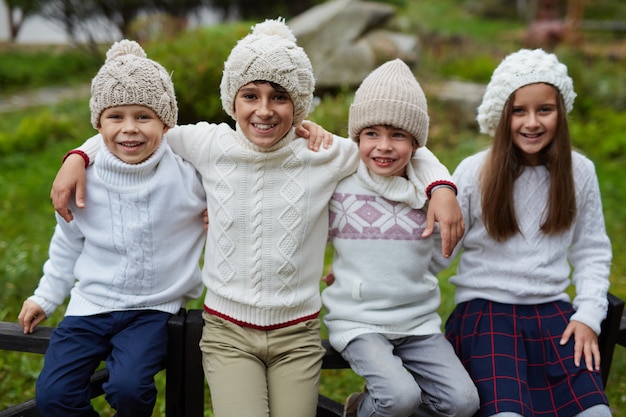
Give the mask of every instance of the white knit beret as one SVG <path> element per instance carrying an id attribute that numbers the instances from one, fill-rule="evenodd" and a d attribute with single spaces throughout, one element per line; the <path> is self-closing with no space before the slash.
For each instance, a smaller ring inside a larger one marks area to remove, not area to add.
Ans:
<path id="1" fill-rule="evenodd" d="M 429 119 L 425 94 L 408 66 L 400 58 L 385 63 L 370 73 L 363 81 L 357 90 L 352 104 L 350 108 L 348 131 L 350 137 L 357 143 L 359 134 L 364 128 L 376 125 L 389 125 L 409 132 L 417 141 L 420 147 L 426 145 L 429 126 Z"/>
<path id="2" fill-rule="evenodd" d="M 560 63 L 554 54 L 548 53 L 541 49 L 522 49 L 507 56 L 494 71 L 484 94 L 482 102 L 478 108 L 477 120 L 480 128 L 480 132 L 493 136 L 500 120 L 505 103 L 516 90 L 527 85 L 537 83 L 544 83 L 556 86 L 563 98 L 567 113 L 571 112 L 576 94 L 573 88 L 573 81 L 568 75 L 567 68 L 564 64 Z"/>
<path id="3" fill-rule="evenodd" d="M 90 105 L 92 125 L 97 129 L 101 114 L 105 109 L 116 106 L 133 105 L 141 105 L 151 108 L 167 127 L 174 127 L 177 121 L 178 109 L 173 84 L 169 75 L 162 65 L 147 58 L 146 54 L 137 42 L 124 39 L 114 43 L 107 52 L 105 63 L 92 80 Z"/>
<path id="4" fill-rule="evenodd" d="M 311 63 L 305 51 L 297 45 L 295 37 L 283 19 L 267 20 L 252 27 L 252 32 L 238 42 L 231 52 L 225 64 L 220 89 L 223 109 L 235 120 L 234 103 L 236 95 L 240 88 L 252 81 L 265 81 L 278 84 L 288 92 L 294 105 L 294 126 L 299 125 L 310 112 L 315 84 L 315 80 Z"/>

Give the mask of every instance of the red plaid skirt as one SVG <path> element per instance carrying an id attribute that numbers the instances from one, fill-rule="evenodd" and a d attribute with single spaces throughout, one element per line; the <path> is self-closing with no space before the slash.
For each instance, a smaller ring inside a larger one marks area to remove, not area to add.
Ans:
<path id="1" fill-rule="evenodd" d="M 513 412 L 530 417 L 571 417 L 590 407 L 600 404 L 608 405 L 599 372 L 588 372 L 583 359 L 579 368 L 574 365 L 574 341 L 572 337 L 564 347 L 558 344 L 574 310 L 569 302 L 555 302 L 538 305 L 509 305 L 478 299 L 459 304 L 448 319 L 446 325 L 446 336 L 477 386 L 481 401 L 481 409 L 475 416 L 488 416 L 501 412 Z"/>

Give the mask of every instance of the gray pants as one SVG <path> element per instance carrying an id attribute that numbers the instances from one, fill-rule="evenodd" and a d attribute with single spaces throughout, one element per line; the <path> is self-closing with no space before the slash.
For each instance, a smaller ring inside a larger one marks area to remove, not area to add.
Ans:
<path id="1" fill-rule="evenodd" d="M 388 340 L 385 336 L 375 333 L 367 333 L 359 336 L 352 340 L 341 354 L 350 364 L 353 370 L 366 379 L 367 394 L 358 409 L 358 417 L 374 417 L 445 416 L 470 417 L 479 409 L 479 397 L 475 386 L 449 343 L 442 334 L 406 337 L 395 340 Z"/>

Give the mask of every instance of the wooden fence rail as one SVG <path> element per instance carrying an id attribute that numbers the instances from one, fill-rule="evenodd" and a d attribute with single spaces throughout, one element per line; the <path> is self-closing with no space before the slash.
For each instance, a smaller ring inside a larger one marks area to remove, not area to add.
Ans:
<path id="1" fill-rule="evenodd" d="M 204 390 L 205 384 L 201 361 L 201 353 L 198 345 L 202 332 L 203 321 L 200 310 L 182 310 L 171 318 L 168 324 L 169 340 L 166 368 L 166 379 L 165 408 L 167 417 L 204 417 Z M 601 371 L 603 383 L 607 384 L 615 347 L 619 345 L 626 348 L 626 313 L 624 309 L 624 301 L 609 292 L 608 296 L 609 306 L 607 317 L 602 324 L 602 330 L 599 340 L 601 355 Z M 47 348 L 52 327 L 39 326 L 33 334 L 25 335 L 18 323 L 8 322 L 0 322 L 0 349 L 13 351 L 37 353 L 43 354 Z M 33 399 L 0 411 L 0 417 L 40 417 Z M 342 415 L 343 405 L 320 394 L 317 407 L 317 417 L 338 417 Z M 323 361 L 322 369 L 348 369 L 348 365 L 340 355 L 324 339 L 323 346 L 327 349 Z M 101 369 L 91 377 L 92 397 L 103 395 L 102 385 L 108 378 L 107 369 Z"/>

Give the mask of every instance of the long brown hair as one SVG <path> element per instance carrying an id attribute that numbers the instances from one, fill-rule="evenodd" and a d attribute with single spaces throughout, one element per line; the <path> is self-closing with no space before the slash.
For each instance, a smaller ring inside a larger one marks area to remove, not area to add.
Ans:
<path id="1" fill-rule="evenodd" d="M 488 233 L 494 240 L 501 242 L 520 232 L 515 210 L 513 194 L 514 183 L 521 174 L 525 165 L 523 153 L 512 142 L 511 121 L 515 93 L 513 93 L 505 104 L 500 120 L 495 132 L 493 144 L 481 172 L 480 180 L 482 195 L 482 219 Z M 555 136 L 550 144 L 541 150 L 540 161 L 549 170 L 550 184 L 547 215 L 541 227 L 542 232 L 547 235 L 556 234 L 567 230 L 573 223 L 576 213 L 575 189 L 573 176 L 570 138 L 566 112 L 562 96 L 557 90 L 557 106 L 558 118 Z"/>

